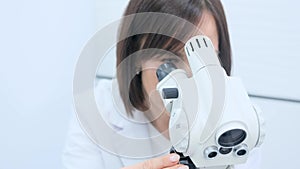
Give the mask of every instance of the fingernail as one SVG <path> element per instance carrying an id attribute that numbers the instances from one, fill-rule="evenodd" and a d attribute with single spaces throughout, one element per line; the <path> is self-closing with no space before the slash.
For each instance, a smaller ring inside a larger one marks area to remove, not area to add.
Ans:
<path id="1" fill-rule="evenodd" d="M 176 154 L 175 154 L 171 156 L 170 159 L 171 162 L 177 162 L 179 160 L 180 156 Z"/>
<path id="2" fill-rule="evenodd" d="M 177 169 L 189 169 L 189 167 L 187 166 L 182 166 Z"/>

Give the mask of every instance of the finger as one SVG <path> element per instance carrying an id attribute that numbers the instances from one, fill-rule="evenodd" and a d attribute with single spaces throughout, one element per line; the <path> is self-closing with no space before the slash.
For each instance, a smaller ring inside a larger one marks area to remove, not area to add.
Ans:
<path id="1" fill-rule="evenodd" d="M 177 165 L 178 161 L 179 163 L 180 156 L 178 154 L 174 153 L 163 156 L 151 159 L 148 160 L 141 163 L 137 164 L 133 166 L 122 168 L 125 169 L 162 169 L 167 167 L 171 167 Z"/>
<path id="2" fill-rule="evenodd" d="M 149 169 L 160 169 L 168 167 L 171 167 L 178 164 L 180 157 L 178 154 L 174 153 L 161 157 L 155 158 L 149 160 L 151 167 L 154 167 Z"/>
<path id="3" fill-rule="evenodd" d="M 189 167 L 185 165 L 179 164 L 171 167 L 165 168 L 163 169 L 189 169 Z"/>

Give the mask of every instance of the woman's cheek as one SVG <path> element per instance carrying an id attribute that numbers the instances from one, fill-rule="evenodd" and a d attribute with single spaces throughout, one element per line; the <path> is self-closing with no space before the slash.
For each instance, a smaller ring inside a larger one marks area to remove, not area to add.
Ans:
<path id="1" fill-rule="evenodd" d="M 152 69 L 150 70 L 144 70 L 142 76 L 142 78 L 143 86 L 146 92 L 145 100 L 147 101 L 149 108 L 149 112 L 150 110 L 154 119 L 155 119 L 161 115 L 164 111 L 165 110 L 164 105 L 159 93 L 156 89 L 158 82 L 156 75 L 156 70 L 152 70 Z"/>
<path id="2" fill-rule="evenodd" d="M 150 69 L 148 70 L 143 70 L 142 75 L 142 80 L 143 86 L 145 90 L 147 93 L 148 94 L 154 90 L 156 90 L 156 86 L 158 82 L 156 75 L 156 70 Z"/>

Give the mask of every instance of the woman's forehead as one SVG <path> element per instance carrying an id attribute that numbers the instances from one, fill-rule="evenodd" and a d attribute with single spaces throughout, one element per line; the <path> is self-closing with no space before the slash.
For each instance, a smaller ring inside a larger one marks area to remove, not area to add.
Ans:
<path id="1" fill-rule="evenodd" d="M 203 13 L 199 23 L 198 26 L 197 26 L 201 33 L 202 34 L 208 37 L 212 42 L 216 51 L 219 51 L 218 33 L 216 22 L 216 21 L 213 15 L 209 11 L 205 10 Z"/>

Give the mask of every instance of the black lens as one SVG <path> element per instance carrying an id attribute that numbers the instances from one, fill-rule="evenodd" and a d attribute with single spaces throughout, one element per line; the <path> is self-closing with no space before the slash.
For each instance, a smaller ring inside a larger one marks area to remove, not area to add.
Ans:
<path id="1" fill-rule="evenodd" d="M 238 156 L 242 156 L 246 154 L 248 152 L 246 150 L 242 149 L 240 150 L 238 150 L 237 154 Z"/>
<path id="2" fill-rule="evenodd" d="M 178 68 L 172 63 L 170 62 L 167 63 L 165 63 L 159 66 L 156 72 L 156 73 L 158 80 L 159 81 L 160 81 L 165 77 L 171 72 L 176 69 Z"/>
<path id="3" fill-rule="evenodd" d="M 232 129 L 234 130 L 230 130 L 224 133 L 219 137 L 218 142 L 221 146 L 228 147 L 232 147 L 237 145 L 244 141 L 246 137 L 246 132 L 244 130 L 238 129 Z"/>
<path id="4" fill-rule="evenodd" d="M 209 159 L 210 158 L 213 158 L 217 156 L 217 152 L 212 152 L 208 154 Z"/>
<path id="5" fill-rule="evenodd" d="M 230 153 L 232 150 L 232 148 L 225 148 L 221 147 L 219 150 L 220 153 L 224 155 Z"/>

